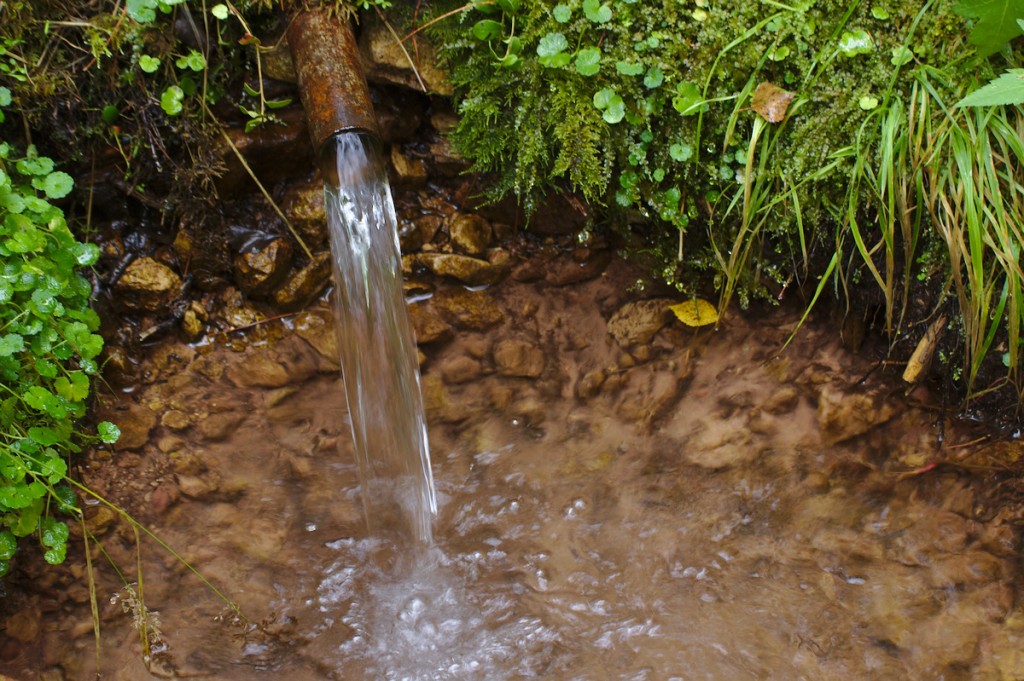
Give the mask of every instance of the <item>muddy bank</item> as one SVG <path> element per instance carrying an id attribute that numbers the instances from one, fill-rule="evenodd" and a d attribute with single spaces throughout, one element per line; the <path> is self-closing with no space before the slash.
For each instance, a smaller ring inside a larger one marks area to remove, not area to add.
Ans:
<path id="1" fill-rule="evenodd" d="M 958 446 L 972 438 L 949 423 L 942 432 L 937 405 L 907 399 L 878 373 L 859 385 L 873 361 L 844 352 L 831 329 L 808 329 L 777 358 L 797 315 L 782 311 L 754 322 L 736 317 L 718 331 L 694 331 L 663 313 L 666 301 L 627 292 L 637 273 L 620 260 L 570 286 L 554 286 L 534 258 L 485 291 L 432 277 L 411 309 L 419 335 L 433 459 L 441 502 L 436 551 L 396 577 L 389 565 L 402 564 L 404 550 L 365 537 L 328 306 L 193 345 L 164 342 L 138 367 L 139 385 L 103 395 L 103 407 L 129 434 L 116 451 L 91 453 L 82 474 L 87 484 L 133 512 L 227 594 L 252 621 L 242 625 L 187 569 L 149 540 L 143 540 L 144 601 L 161 632 L 147 667 L 133 619 L 144 615 L 95 547 L 103 679 L 212 675 L 217 679 L 288 678 L 589 678 L 1019 678 L 1024 617 L 1016 606 L 1018 508 L 1001 500 L 994 463 L 1019 447 Z M 80 553 L 58 571 L 23 559 L 2 603 L 6 642 L 0 650 L 0 670 L 22 678 L 86 679 L 96 674 L 95 644 Z M 132 583 L 136 581 L 134 535 L 112 513 L 93 505 L 86 526 Z"/>

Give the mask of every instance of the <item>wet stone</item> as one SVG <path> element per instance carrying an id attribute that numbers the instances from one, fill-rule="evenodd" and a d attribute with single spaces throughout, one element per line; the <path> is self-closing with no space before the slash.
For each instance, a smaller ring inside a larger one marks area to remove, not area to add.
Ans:
<path id="1" fill-rule="evenodd" d="M 503 264 L 493 264 L 488 261 L 461 255 L 434 253 L 423 253 L 417 256 L 417 262 L 428 269 L 436 275 L 452 278 L 471 286 L 492 285 L 498 283 L 508 275 L 509 267 Z"/>
<path id="2" fill-rule="evenodd" d="M 504 321 L 505 316 L 494 297 L 485 291 L 468 291 L 459 289 L 438 292 L 431 301 L 440 314 L 442 318 L 457 329 L 482 331 L 492 327 Z"/>
<path id="3" fill-rule="evenodd" d="M 193 300 L 186 309 L 183 314 L 180 325 L 183 334 L 188 341 L 193 342 L 199 340 L 205 332 L 206 324 L 208 318 L 208 314 L 206 310 L 200 302 Z"/>
<path id="4" fill-rule="evenodd" d="M 114 422 L 121 431 L 121 435 L 115 446 L 118 450 L 129 450 L 138 448 L 148 443 L 151 430 L 155 427 L 157 420 L 156 414 L 148 408 L 142 405 L 130 403 L 127 408 L 102 412 L 102 418 Z"/>
<path id="5" fill-rule="evenodd" d="M 611 252 L 602 251 L 593 254 L 582 260 L 566 256 L 558 257 L 546 265 L 543 277 L 546 283 L 556 286 L 565 286 L 591 280 L 599 276 L 607 267 L 611 260 Z"/>
<path id="6" fill-rule="evenodd" d="M 505 376 L 536 378 L 543 374 L 544 364 L 544 355 L 542 350 L 534 344 L 529 342 L 511 339 L 505 339 L 496 344 L 493 351 L 495 364 L 499 373 Z"/>
<path id="7" fill-rule="evenodd" d="M 861 392 L 855 393 L 846 392 L 832 385 L 826 385 L 821 391 L 818 407 L 818 419 L 823 441 L 829 445 L 836 444 L 866 433 L 890 420 L 897 412 L 894 405 L 878 396 Z"/>
<path id="8" fill-rule="evenodd" d="M 283 280 L 288 273 L 292 259 L 292 247 L 284 238 L 275 238 L 268 243 L 236 256 L 234 262 L 235 280 L 240 289 L 252 297 L 263 297 L 269 295 Z"/>
<path id="9" fill-rule="evenodd" d="M 135 260 L 128 266 L 114 287 L 119 300 L 130 309 L 147 312 L 158 312 L 163 310 L 180 295 L 181 283 L 180 277 L 166 265 L 148 257 L 143 257 Z"/>
<path id="10" fill-rule="evenodd" d="M 162 425 L 173 430 L 186 430 L 191 424 L 190 420 L 187 414 L 177 409 L 171 409 L 164 413 L 161 417 L 160 421 Z"/>
<path id="11" fill-rule="evenodd" d="M 670 299 L 652 299 L 642 301 L 627 303 L 616 311 L 608 322 L 607 328 L 609 333 L 613 336 L 620 346 L 625 348 L 637 344 L 648 344 L 654 336 L 670 320 L 671 312 L 667 307 L 674 302 Z"/>
<path id="12" fill-rule="evenodd" d="M 214 442 L 224 440 L 248 417 L 246 412 L 227 411 L 213 414 L 199 422 L 197 429 L 201 437 L 208 442 Z"/>
<path id="13" fill-rule="evenodd" d="M 491 225 L 486 219 L 479 215 L 473 214 L 460 213 L 452 216 L 449 226 L 449 236 L 454 246 L 459 250 L 469 255 L 478 256 L 483 255 L 491 244 L 493 236 Z"/>
<path id="14" fill-rule="evenodd" d="M 396 185 L 413 185 L 425 183 L 428 176 L 426 168 L 422 160 L 411 158 L 402 153 L 398 145 L 392 145 L 390 155 L 391 165 L 394 170 L 394 180 Z"/>
<path id="15" fill-rule="evenodd" d="M 415 303 L 407 307 L 408 313 L 417 344 L 426 344 L 447 341 L 452 337 L 452 331 L 450 326 L 438 316 L 431 305 L 427 303 Z"/>
<path id="16" fill-rule="evenodd" d="M 762 406 L 764 412 L 774 415 L 780 415 L 792 412 L 796 407 L 799 402 L 799 394 L 797 390 L 790 386 L 785 386 L 774 392 Z"/>
<path id="17" fill-rule="evenodd" d="M 335 365 L 339 363 L 339 352 L 337 332 L 335 328 L 334 317 L 327 310 L 307 310 L 293 318 L 293 327 L 296 334 L 312 346 L 322 357 Z"/>
<path id="18" fill-rule="evenodd" d="M 278 388 L 287 385 L 291 382 L 291 377 L 284 365 L 260 352 L 252 352 L 240 363 L 231 365 L 226 372 L 228 377 L 236 386 L 245 387 Z"/>
<path id="19" fill-rule="evenodd" d="M 420 36 L 418 42 L 418 49 L 407 51 L 397 44 L 391 32 L 381 20 L 370 14 L 362 21 L 359 42 L 360 60 L 364 67 L 366 78 L 371 81 L 382 81 L 405 86 L 415 90 L 421 90 L 424 85 L 428 93 L 437 95 L 450 96 L 454 91 L 445 72 L 437 66 L 439 61 L 430 45 Z M 415 67 L 410 62 L 410 56 L 414 60 Z"/>
<path id="20" fill-rule="evenodd" d="M 469 357 L 463 356 L 457 356 L 446 361 L 440 365 L 439 370 L 446 384 L 457 384 L 470 382 L 478 378 L 482 373 L 482 366 L 479 362 Z"/>
<path id="21" fill-rule="evenodd" d="M 326 217 L 324 193 L 322 185 L 318 182 L 311 182 L 291 188 L 286 192 L 281 204 L 282 211 L 288 216 L 291 223 L 308 247 L 312 249 L 319 249 L 327 246 L 329 238 L 326 226 Z"/>
<path id="22" fill-rule="evenodd" d="M 581 399 L 589 399 L 597 395 L 605 381 L 606 375 L 603 370 L 597 369 L 586 373 L 581 379 L 577 387 L 577 396 Z"/>
<path id="23" fill-rule="evenodd" d="M 331 258 L 330 253 L 326 251 L 315 255 L 311 261 L 287 280 L 273 295 L 273 302 L 279 308 L 285 310 L 295 310 L 303 308 L 319 295 L 327 285 L 331 275 Z"/>

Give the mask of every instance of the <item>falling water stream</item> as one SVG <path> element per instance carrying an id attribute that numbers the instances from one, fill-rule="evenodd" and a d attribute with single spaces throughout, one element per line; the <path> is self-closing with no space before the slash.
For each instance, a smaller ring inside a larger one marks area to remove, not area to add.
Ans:
<path id="1" fill-rule="evenodd" d="M 326 163 L 325 198 L 337 294 L 335 298 L 341 364 L 361 482 L 363 507 L 371 534 L 426 544 L 432 543 L 431 521 L 437 509 L 430 464 L 426 423 L 420 390 L 416 349 L 403 298 L 401 261 L 394 204 L 375 139 L 366 133 L 349 132 L 336 135 Z"/>

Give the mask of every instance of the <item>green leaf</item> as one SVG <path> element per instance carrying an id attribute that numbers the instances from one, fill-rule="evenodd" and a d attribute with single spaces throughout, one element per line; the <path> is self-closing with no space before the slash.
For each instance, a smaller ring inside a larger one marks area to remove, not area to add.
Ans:
<path id="1" fill-rule="evenodd" d="M 542 37 L 539 42 L 536 52 L 539 57 L 548 57 L 556 55 L 568 49 L 569 43 L 563 34 L 559 32 L 551 32 Z"/>
<path id="2" fill-rule="evenodd" d="M 570 60 L 570 55 L 564 52 L 569 46 L 568 42 L 562 33 L 547 33 L 539 42 L 537 49 L 538 61 L 544 66 L 550 68 L 560 68 L 566 66 Z"/>
<path id="3" fill-rule="evenodd" d="M 673 100 L 673 107 L 681 114 L 685 116 L 695 115 L 701 111 L 704 105 L 703 99 L 700 89 L 695 83 L 689 82 L 684 82 L 677 85 L 676 90 L 678 94 Z"/>
<path id="4" fill-rule="evenodd" d="M 166 88 L 161 96 L 161 107 L 167 115 L 172 116 L 180 114 L 183 110 L 182 101 L 184 97 L 184 92 L 180 86 L 173 85 Z"/>
<path id="5" fill-rule="evenodd" d="M 206 67 L 206 60 L 202 53 L 192 48 L 188 54 L 176 60 L 175 65 L 180 69 L 189 69 L 195 72 L 202 72 Z"/>
<path id="6" fill-rule="evenodd" d="M 25 175 L 45 176 L 52 172 L 54 167 L 53 161 L 47 157 L 41 157 L 32 155 L 17 162 L 16 166 L 19 172 Z"/>
<path id="7" fill-rule="evenodd" d="M 657 66 L 653 66 L 648 69 L 644 79 L 644 85 L 649 89 L 654 89 L 660 86 L 664 80 L 664 72 Z"/>
<path id="8" fill-rule="evenodd" d="M 957 103 L 957 107 L 996 106 L 1003 105 L 1010 106 L 1024 104 L 1024 69 L 1011 69 L 977 90 L 969 94 Z"/>
<path id="9" fill-rule="evenodd" d="M 6 87 L 0 85 L 0 107 L 4 107 L 9 106 L 12 102 L 12 94 L 10 90 Z"/>
<path id="10" fill-rule="evenodd" d="M 878 98 L 871 95 L 864 95 L 859 98 L 858 105 L 860 109 L 867 111 L 877 108 L 879 102 Z"/>
<path id="11" fill-rule="evenodd" d="M 475 23 L 472 29 L 473 34 L 478 40 L 487 41 L 500 37 L 502 30 L 502 24 L 496 21 L 488 19 L 484 19 Z"/>
<path id="12" fill-rule="evenodd" d="M 146 73 L 154 73 L 160 68 L 160 58 L 145 54 L 140 56 L 138 61 L 140 69 Z"/>
<path id="13" fill-rule="evenodd" d="M 571 17 L 571 10 L 566 4 L 560 4 L 553 7 L 552 14 L 555 20 L 560 23 L 567 23 Z"/>
<path id="14" fill-rule="evenodd" d="M 24 348 L 24 340 L 21 335 L 14 333 L 9 333 L 0 337 L 0 357 L 13 355 L 14 353 L 21 352 Z"/>
<path id="15" fill-rule="evenodd" d="M 219 20 L 226 20 L 229 15 L 229 11 L 226 5 L 222 4 L 218 4 L 212 7 L 210 11 L 213 16 Z"/>
<path id="16" fill-rule="evenodd" d="M 871 13 L 872 17 L 878 20 L 883 21 L 890 19 L 890 14 L 888 10 L 884 7 L 877 5 L 871 7 Z"/>
<path id="17" fill-rule="evenodd" d="M 839 41 L 838 46 L 840 53 L 847 57 L 853 57 L 862 54 L 870 54 L 874 48 L 874 43 L 870 35 L 865 31 L 861 29 L 843 32 Z"/>
<path id="18" fill-rule="evenodd" d="M 110 444 L 114 443 L 120 438 L 121 432 L 115 424 L 104 420 L 97 425 L 97 432 L 102 442 Z"/>
<path id="19" fill-rule="evenodd" d="M 96 263 L 100 254 L 100 249 L 98 245 L 91 243 L 76 243 L 70 248 L 70 252 L 74 258 L 77 265 L 84 267 L 90 266 Z"/>
<path id="20" fill-rule="evenodd" d="M 118 119 L 119 111 L 117 107 L 113 105 L 106 105 L 101 111 L 101 117 L 106 124 L 111 125 Z"/>
<path id="21" fill-rule="evenodd" d="M 596 23 L 608 23 L 612 17 L 612 11 L 608 4 L 601 5 L 599 0 L 584 0 L 583 5 L 584 14 L 589 21 Z"/>
<path id="22" fill-rule="evenodd" d="M 979 55 L 984 57 L 993 54 L 1014 38 L 1021 34 L 1021 29 L 1016 25 L 1015 20 L 1024 16 L 1024 0 L 961 0 L 953 8 L 954 13 L 962 17 L 976 19 L 974 27 L 969 36 L 970 43 L 976 46 Z"/>
<path id="23" fill-rule="evenodd" d="M 618 73 L 628 76 L 636 76 L 641 75 L 644 71 L 644 67 L 642 63 L 636 62 L 629 62 L 622 60 L 616 62 L 616 69 Z"/>
<path id="24" fill-rule="evenodd" d="M 625 112 L 624 101 L 622 97 L 609 88 L 605 88 L 595 93 L 593 100 L 595 107 L 603 111 L 602 116 L 607 123 L 614 124 L 619 122 L 625 117 Z"/>
<path id="25" fill-rule="evenodd" d="M 17 541 L 13 534 L 7 530 L 0 530 L 0 560 L 7 561 L 13 557 L 17 549 Z"/>
<path id="26" fill-rule="evenodd" d="M 4 246 L 14 253 L 29 253 L 43 250 L 46 244 L 45 234 L 39 230 L 23 215 L 11 214 L 4 219 L 5 226 L 18 230 L 9 238 L 4 241 Z"/>
<path id="27" fill-rule="evenodd" d="M 596 75 L 600 69 L 601 50 L 597 47 L 589 47 L 580 50 L 576 55 L 575 66 L 577 72 L 584 76 L 591 76 Z"/>
<path id="28" fill-rule="evenodd" d="M 669 148 L 669 156 L 675 161 L 680 162 L 684 162 L 693 157 L 693 148 L 687 144 L 676 143 L 671 145 Z"/>
<path id="29" fill-rule="evenodd" d="M 890 63 L 894 66 L 899 67 L 908 63 L 914 59 L 914 52 L 910 48 L 901 45 L 893 48 Z"/>
<path id="30" fill-rule="evenodd" d="M 59 199 L 68 195 L 71 191 L 73 187 L 73 178 L 68 174 L 62 171 L 58 171 L 47 175 L 43 182 L 43 191 L 49 199 Z"/>
<path id="31" fill-rule="evenodd" d="M 66 544 L 62 544 L 44 552 L 44 559 L 50 564 L 55 565 L 63 563 L 66 557 Z"/>
<path id="32" fill-rule="evenodd" d="M 126 0 L 126 9 L 130 17 L 137 22 L 142 23 L 148 23 L 154 21 L 156 17 L 155 11 L 157 6 L 156 0 Z"/>

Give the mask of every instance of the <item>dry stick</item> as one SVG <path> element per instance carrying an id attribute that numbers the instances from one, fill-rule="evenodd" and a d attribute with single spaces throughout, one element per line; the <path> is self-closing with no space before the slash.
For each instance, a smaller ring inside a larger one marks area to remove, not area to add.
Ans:
<path id="1" fill-rule="evenodd" d="M 277 204 L 273 199 L 260 181 L 243 156 L 231 140 L 228 134 L 205 105 L 203 109 L 206 109 L 211 118 L 218 127 L 223 137 L 244 168 L 255 183 L 276 213 L 280 217 L 294 237 L 308 257 L 312 260 L 313 256 L 311 251 Z"/>
<path id="2" fill-rule="evenodd" d="M 428 91 L 420 75 L 417 67 L 411 56 L 405 47 L 402 40 L 398 35 L 392 26 L 383 15 L 379 7 L 375 6 L 376 13 L 395 40 L 395 44 L 400 48 L 403 54 L 409 63 L 423 92 Z"/>
<path id="3" fill-rule="evenodd" d="M 476 6 L 487 5 L 492 5 L 497 4 L 490 0 L 480 2 L 470 2 L 463 6 L 450 11 L 438 16 L 407 34 L 401 38 L 401 43 L 416 35 L 435 23 L 454 15 L 468 10 Z"/>
<path id="4" fill-rule="evenodd" d="M 248 324 L 227 329 L 215 332 L 214 335 L 225 335 L 249 329 L 267 323 L 288 318 L 294 316 L 299 313 L 287 313 L 263 319 Z"/>
<path id="5" fill-rule="evenodd" d="M 101 643 L 100 620 L 96 591 L 95 577 L 89 544 L 90 533 L 85 523 L 84 514 L 79 513 L 79 518 L 82 528 L 89 587 L 90 606 L 93 623 L 93 628 L 95 644 L 96 666 L 96 677 L 100 679 L 101 658 Z"/>

